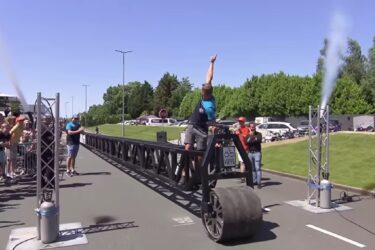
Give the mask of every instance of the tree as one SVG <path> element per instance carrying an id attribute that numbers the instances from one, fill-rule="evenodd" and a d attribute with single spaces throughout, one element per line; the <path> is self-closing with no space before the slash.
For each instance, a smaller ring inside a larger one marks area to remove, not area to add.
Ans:
<path id="1" fill-rule="evenodd" d="M 371 105 L 375 107 L 375 36 L 373 39 L 373 44 L 371 48 L 369 50 L 368 59 L 368 63 L 366 69 L 366 74 L 364 78 L 361 83 L 361 84 L 363 88 L 363 93 L 365 97 L 365 98 Z"/>
<path id="2" fill-rule="evenodd" d="M 169 114 L 173 116 L 172 109 L 169 105 L 169 101 L 172 96 L 172 92 L 177 89 L 179 83 L 176 75 L 170 75 L 167 71 L 160 80 L 157 87 L 156 88 L 154 94 L 154 113 L 157 114 L 161 108 L 165 108 L 167 109 Z"/>
<path id="3" fill-rule="evenodd" d="M 374 112 L 374 108 L 369 104 L 367 102 L 362 95 L 362 91 L 360 86 L 354 82 L 354 80 L 348 77 L 343 77 L 337 81 L 337 85 L 331 99 L 331 112 L 334 114 L 363 114 L 370 113 Z"/>
<path id="4" fill-rule="evenodd" d="M 320 55 L 318 59 L 316 71 L 316 74 L 323 75 L 324 75 L 325 69 L 324 63 L 326 55 L 326 54 L 328 47 L 328 39 L 325 38 L 323 42 L 323 47 L 320 51 Z"/>
<path id="5" fill-rule="evenodd" d="M 201 94 L 200 89 L 195 89 L 195 90 L 186 94 L 183 99 L 179 108 L 178 117 L 180 117 L 186 119 L 191 115 L 199 100 L 201 98 Z"/>
<path id="6" fill-rule="evenodd" d="M 191 92 L 192 86 L 188 77 L 184 78 L 182 78 L 182 79 L 178 84 L 177 88 L 174 91 L 173 89 L 171 97 L 169 100 L 168 106 L 171 108 L 172 112 L 171 112 L 174 116 L 178 116 L 179 114 L 180 106 L 182 101 L 187 93 Z"/>
<path id="7" fill-rule="evenodd" d="M 123 87 L 120 85 L 118 85 L 113 87 L 111 86 L 108 88 L 107 89 L 106 93 L 103 94 L 103 99 L 104 101 L 103 106 L 104 104 L 107 108 L 109 113 L 112 114 L 121 114 L 122 112 L 122 93 Z"/>
<path id="8" fill-rule="evenodd" d="M 356 40 L 350 39 L 348 41 L 348 49 L 347 54 L 344 58 L 344 62 L 345 61 L 342 73 L 343 75 L 348 77 L 358 84 L 360 84 L 360 83 L 363 78 L 365 74 L 365 66 L 366 60 L 365 56 L 362 55 L 361 48 L 359 44 Z"/>
<path id="9" fill-rule="evenodd" d="M 141 87 L 142 102 L 143 108 L 142 114 L 143 113 L 151 114 L 153 110 L 154 102 L 154 91 L 151 85 L 146 81 L 145 80 Z"/>

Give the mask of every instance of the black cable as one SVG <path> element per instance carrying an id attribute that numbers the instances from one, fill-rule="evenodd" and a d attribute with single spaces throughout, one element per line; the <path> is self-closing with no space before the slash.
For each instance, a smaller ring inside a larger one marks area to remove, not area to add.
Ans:
<path id="1" fill-rule="evenodd" d="M 12 250 L 13 250 L 17 249 L 15 248 L 26 242 L 35 238 L 37 237 L 35 236 L 36 237 L 29 238 L 18 243 L 14 246 Z"/>
<path id="2" fill-rule="evenodd" d="M 362 229 L 375 236 L 375 233 L 371 231 L 363 226 L 355 222 L 341 214 L 340 210 L 339 212 L 335 207 L 334 209 L 342 218 L 356 226 Z M 340 199 L 344 201 L 347 201 L 349 196 L 347 195 L 345 191 L 342 191 L 340 194 Z"/>

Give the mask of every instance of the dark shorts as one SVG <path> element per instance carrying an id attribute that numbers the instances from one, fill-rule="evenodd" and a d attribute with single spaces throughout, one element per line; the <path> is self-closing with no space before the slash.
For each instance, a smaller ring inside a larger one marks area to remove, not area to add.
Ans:
<path id="1" fill-rule="evenodd" d="M 74 144 L 70 145 L 67 145 L 68 157 L 73 157 L 75 158 L 77 156 L 79 148 L 79 144 Z"/>
<path id="2" fill-rule="evenodd" d="M 192 144 L 196 143 L 196 149 L 199 150 L 206 150 L 207 146 L 207 138 L 208 134 L 205 132 L 193 127 L 193 125 L 188 125 L 187 129 L 185 133 L 185 138 L 184 143 L 187 144 Z"/>

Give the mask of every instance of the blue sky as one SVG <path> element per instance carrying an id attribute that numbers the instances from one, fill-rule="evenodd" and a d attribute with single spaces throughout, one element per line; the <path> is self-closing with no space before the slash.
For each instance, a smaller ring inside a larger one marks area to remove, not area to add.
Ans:
<path id="1" fill-rule="evenodd" d="M 310 75 L 315 71 L 316 63 L 323 40 L 329 33 L 330 20 L 337 9 L 345 15 L 352 25 L 348 35 L 359 42 L 366 56 L 375 35 L 375 4 L 374 0 L 348 1 L 338 1 L 318 0 L 311 1 L 289 0 L 240 0 L 236 1 L 200 0 L 185 1 L 169 0 L 135 0 L 131 1 L 125 0 L 70 0 L 52 1 L 48 0 L 18 1 L 8 1 L 0 0 L 0 37 L 12 62 L 12 66 L 28 103 L 33 103 L 37 92 L 41 92 L 45 96 L 53 96 L 59 91 L 61 98 L 61 114 L 65 115 L 65 102 L 70 102 L 67 106 L 70 115 L 72 95 L 74 102 L 74 113 L 84 111 L 85 94 L 83 84 L 88 84 L 88 105 L 102 103 L 102 96 L 108 87 L 122 83 L 122 56 L 115 49 L 135 51 L 126 56 L 126 81 L 149 81 L 154 87 L 165 72 L 176 74 L 179 78 L 188 77 L 196 87 L 204 81 L 210 55 L 214 53 L 218 54 L 214 82 L 238 87 L 250 76 L 281 71 L 291 74 Z M 11 81 L 0 68 L 0 92 L 16 94 Z"/>

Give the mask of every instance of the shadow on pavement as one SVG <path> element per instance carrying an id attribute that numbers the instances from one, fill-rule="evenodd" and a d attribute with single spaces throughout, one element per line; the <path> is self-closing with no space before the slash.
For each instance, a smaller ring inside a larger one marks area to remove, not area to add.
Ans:
<path id="1" fill-rule="evenodd" d="M 72 183 L 70 184 L 62 184 L 58 186 L 61 188 L 68 188 L 83 187 L 88 185 L 92 185 L 92 183 Z"/>
<path id="2" fill-rule="evenodd" d="M 97 216 L 95 217 L 94 218 L 94 222 L 96 225 L 101 224 L 112 222 L 116 220 L 116 218 L 111 216 Z"/>
<path id="3" fill-rule="evenodd" d="M 29 197 L 36 196 L 36 187 L 34 186 L 29 186 L 25 187 L 18 187 L 11 189 L 5 189 L 0 191 L 0 203 L 4 203 L 13 200 L 22 200 L 25 198 Z"/>
<path id="4" fill-rule="evenodd" d="M 111 173 L 109 172 L 90 172 L 86 173 L 81 173 L 77 176 L 81 176 L 96 175 L 111 175 Z"/>
<path id="5" fill-rule="evenodd" d="M 114 160 L 100 153 L 95 151 L 90 151 L 97 155 L 110 164 L 116 167 L 120 170 L 144 185 L 148 187 L 179 206 L 187 210 L 198 217 L 201 217 L 200 211 L 201 201 L 201 190 L 193 191 L 183 191 L 174 185 L 171 180 L 163 179 L 150 174 L 145 171 L 139 171 L 136 166 L 132 167 L 127 165 L 126 167 Z"/>
<path id="6" fill-rule="evenodd" d="M 277 185 L 281 185 L 283 183 L 276 181 L 265 181 L 267 182 L 263 182 L 262 185 L 264 187 Z"/>
<path id="7" fill-rule="evenodd" d="M 272 222 L 267 221 L 263 221 L 261 228 L 261 229 L 257 234 L 250 238 L 240 239 L 241 240 L 236 240 L 224 243 L 223 245 L 228 246 L 234 246 L 243 244 L 247 244 L 257 242 L 273 240 L 277 238 L 276 234 L 272 233 L 272 229 L 279 227 L 279 224 Z"/>
<path id="8" fill-rule="evenodd" d="M 144 185 L 145 185 L 174 203 L 200 218 L 201 216 L 201 197 L 202 195 L 201 190 L 195 191 L 183 191 L 173 184 L 171 180 L 161 178 L 143 171 L 139 171 L 136 166 L 127 163 L 126 167 L 120 163 L 94 150 L 92 152 L 120 170 Z M 271 230 L 279 226 L 279 224 L 267 221 L 263 221 L 260 231 L 253 237 L 240 240 L 236 240 L 225 244 L 227 246 L 232 246 L 251 243 L 252 242 L 268 241 L 278 238 Z M 273 186 L 282 184 L 278 182 L 270 182 Z M 270 204 L 267 207 L 279 206 L 280 204 Z"/>
<path id="9" fill-rule="evenodd" d="M 272 204 L 264 206 L 262 207 L 264 208 L 269 208 L 277 206 L 281 206 L 281 204 L 279 203 L 274 203 L 276 204 Z"/>
<path id="10" fill-rule="evenodd" d="M 18 221 L 0 221 L 0 222 L 0 228 L 4 228 L 13 226 L 17 226 L 24 225 L 25 223 Z M 1 225 L 2 224 L 9 224 L 7 225 Z"/>
<path id="11" fill-rule="evenodd" d="M 61 230 L 60 233 L 60 237 L 59 235 L 58 241 L 65 241 L 75 239 L 80 237 L 84 234 L 88 234 L 99 233 L 109 231 L 120 230 L 134 228 L 139 227 L 137 224 L 136 226 L 134 221 L 130 221 L 132 222 L 127 222 L 117 223 L 107 224 L 91 225 L 87 227 L 78 228 L 66 230 Z"/>
<path id="12" fill-rule="evenodd" d="M 20 205 L 18 204 L 0 204 L 0 212 L 2 212 L 6 210 L 7 209 L 14 209 Z"/>

